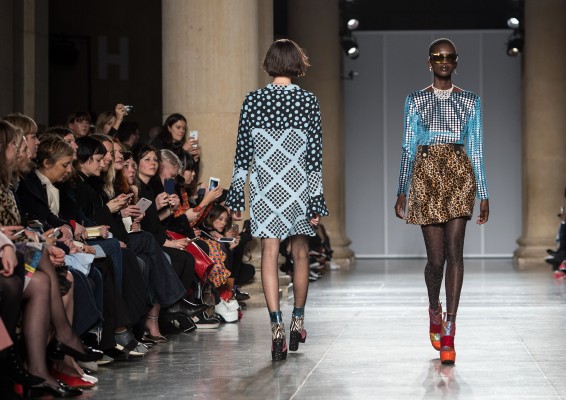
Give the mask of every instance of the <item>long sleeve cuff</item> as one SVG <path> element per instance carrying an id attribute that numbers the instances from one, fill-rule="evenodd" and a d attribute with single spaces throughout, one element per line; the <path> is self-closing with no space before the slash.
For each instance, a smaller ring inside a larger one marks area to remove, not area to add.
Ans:
<path id="1" fill-rule="evenodd" d="M 308 206 L 307 213 L 307 217 L 309 220 L 317 215 L 324 216 L 330 215 L 323 195 L 319 195 L 310 198 L 310 202 Z"/>

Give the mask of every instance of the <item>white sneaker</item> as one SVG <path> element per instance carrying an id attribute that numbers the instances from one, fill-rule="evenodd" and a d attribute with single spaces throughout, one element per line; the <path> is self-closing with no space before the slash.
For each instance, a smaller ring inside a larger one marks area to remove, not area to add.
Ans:
<path id="1" fill-rule="evenodd" d="M 332 261 L 331 260 L 328 264 L 330 270 L 340 270 L 340 265 Z"/>
<path id="2" fill-rule="evenodd" d="M 238 321 L 238 312 L 237 308 L 234 310 L 232 305 L 228 302 L 221 300 L 220 303 L 215 306 L 215 312 L 220 315 L 225 322 L 234 322 Z M 238 307 L 237 301 L 233 300 L 234 301 Z"/>
<path id="3" fill-rule="evenodd" d="M 233 299 L 228 301 L 220 300 L 223 301 L 226 303 L 226 307 L 231 311 L 237 311 L 240 307 L 237 301 L 238 300 Z"/>

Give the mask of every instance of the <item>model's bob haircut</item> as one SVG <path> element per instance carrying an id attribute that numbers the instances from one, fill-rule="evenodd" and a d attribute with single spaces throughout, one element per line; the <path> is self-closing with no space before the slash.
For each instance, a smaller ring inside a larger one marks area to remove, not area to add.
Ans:
<path id="1" fill-rule="evenodd" d="M 282 76 L 289 77 L 300 77 L 305 75 L 308 67 L 309 67 L 308 58 L 304 50 L 291 40 L 287 39 L 281 39 L 274 41 L 268 50 L 263 63 L 263 69 L 272 77 Z"/>

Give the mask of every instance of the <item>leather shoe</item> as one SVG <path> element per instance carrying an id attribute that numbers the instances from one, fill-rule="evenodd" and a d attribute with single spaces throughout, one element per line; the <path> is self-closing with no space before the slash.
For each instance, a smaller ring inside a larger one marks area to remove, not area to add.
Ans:
<path id="1" fill-rule="evenodd" d="M 190 318 L 199 314 L 206 310 L 208 307 L 207 305 L 203 304 L 200 305 L 192 303 L 185 299 L 182 299 L 177 302 L 163 310 L 163 313 L 169 315 L 181 314 Z"/>
<path id="2" fill-rule="evenodd" d="M 79 361 L 96 361 L 101 359 L 104 355 L 104 353 L 100 351 L 84 345 L 83 353 L 74 349 L 55 339 L 56 340 L 52 340 L 48 347 L 47 351 L 50 358 L 54 360 L 62 360 L 64 357 L 64 355 L 68 355 L 74 358 Z"/>

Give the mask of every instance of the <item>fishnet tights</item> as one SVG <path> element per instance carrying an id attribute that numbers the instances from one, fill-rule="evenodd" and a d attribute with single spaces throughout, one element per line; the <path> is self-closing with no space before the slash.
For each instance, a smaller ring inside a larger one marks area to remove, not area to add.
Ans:
<path id="1" fill-rule="evenodd" d="M 424 271 L 425 280 L 427 287 L 430 306 L 432 310 L 437 310 L 439 305 L 439 298 L 444 270 L 444 265 L 446 261 L 446 280 L 445 285 L 447 304 L 447 320 L 451 321 L 455 321 L 458 308 L 464 273 L 463 254 L 464 239 L 467 219 L 463 218 L 456 218 L 442 224 L 421 225 L 427 253 L 427 264 Z"/>

